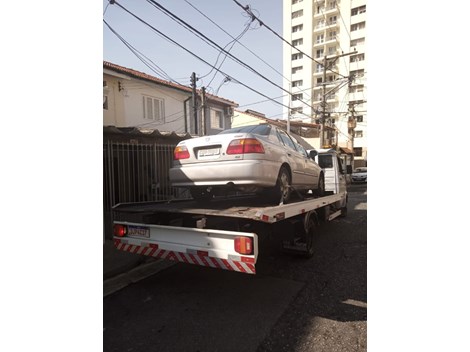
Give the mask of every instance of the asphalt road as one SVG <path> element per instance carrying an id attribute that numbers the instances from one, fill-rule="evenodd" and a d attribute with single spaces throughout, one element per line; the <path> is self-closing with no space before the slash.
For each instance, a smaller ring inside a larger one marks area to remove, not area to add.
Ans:
<path id="1" fill-rule="evenodd" d="M 367 329 L 367 206 L 366 185 L 352 185 L 349 189 L 348 216 L 323 225 L 319 230 L 316 253 L 312 258 L 306 259 L 280 252 L 275 244 L 265 246 L 257 264 L 257 276 L 178 263 L 104 298 L 104 351 L 324 351 L 366 351 Z"/>

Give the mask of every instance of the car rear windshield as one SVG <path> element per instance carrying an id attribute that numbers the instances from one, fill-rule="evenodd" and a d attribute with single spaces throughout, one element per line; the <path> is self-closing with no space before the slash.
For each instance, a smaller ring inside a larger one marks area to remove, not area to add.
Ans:
<path id="1" fill-rule="evenodd" d="M 249 126 L 243 126 L 225 130 L 219 133 L 219 134 L 238 133 L 252 133 L 266 136 L 270 134 L 271 127 L 267 125 L 251 125 Z"/>

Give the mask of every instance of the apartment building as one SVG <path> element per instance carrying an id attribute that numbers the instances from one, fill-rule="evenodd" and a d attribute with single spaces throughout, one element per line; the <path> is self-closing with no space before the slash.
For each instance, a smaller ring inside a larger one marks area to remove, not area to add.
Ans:
<path id="1" fill-rule="evenodd" d="M 284 104 L 291 109 L 284 108 L 284 117 L 289 115 L 290 119 L 322 124 L 335 127 L 337 133 L 325 132 L 323 138 L 323 145 L 336 145 L 354 151 L 356 165 L 365 165 L 367 158 L 367 123 L 366 14 L 366 0 L 283 0 L 283 37 L 293 45 L 283 45 L 283 66 L 284 76 L 290 79 L 284 81 L 284 88 L 293 94 L 284 98 Z"/>

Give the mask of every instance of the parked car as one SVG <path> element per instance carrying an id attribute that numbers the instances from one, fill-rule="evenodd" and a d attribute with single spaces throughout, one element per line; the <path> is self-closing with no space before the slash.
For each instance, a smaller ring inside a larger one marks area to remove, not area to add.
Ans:
<path id="1" fill-rule="evenodd" d="M 215 135 L 199 137 L 182 141 L 175 147 L 173 166 L 169 171 L 171 186 L 188 188 L 193 198 L 198 199 L 206 199 L 231 190 L 242 192 L 254 192 L 268 197 L 275 202 L 288 202 L 293 189 L 306 194 L 310 189 L 316 195 L 321 196 L 324 192 L 324 173 L 318 164 L 314 161 L 315 151 L 307 152 L 294 137 L 283 130 L 271 124 L 260 124 L 227 129 Z"/>
<path id="2" fill-rule="evenodd" d="M 355 169 L 352 174 L 351 177 L 353 183 L 358 182 L 356 183 L 363 182 L 367 182 L 367 167 L 359 167 Z"/>

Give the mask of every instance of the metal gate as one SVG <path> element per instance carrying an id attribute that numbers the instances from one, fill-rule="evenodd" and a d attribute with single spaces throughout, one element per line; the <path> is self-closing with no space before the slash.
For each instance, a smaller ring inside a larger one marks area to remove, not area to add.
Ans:
<path id="1" fill-rule="evenodd" d="M 174 145 L 165 145 L 154 143 L 149 144 L 141 143 L 129 143 L 109 141 L 103 145 L 103 194 L 105 238 L 112 238 L 112 208 L 115 204 L 129 202 L 140 202 L 164 200 L 190 198 L 189 192 L 180 188 L 171 187 L 169 180 L 169 169 L 172 164 Z"/>

